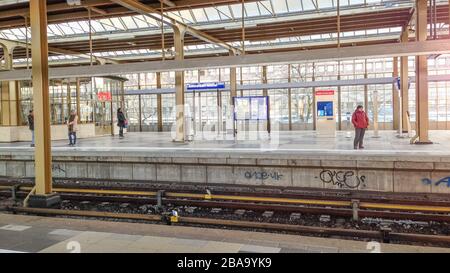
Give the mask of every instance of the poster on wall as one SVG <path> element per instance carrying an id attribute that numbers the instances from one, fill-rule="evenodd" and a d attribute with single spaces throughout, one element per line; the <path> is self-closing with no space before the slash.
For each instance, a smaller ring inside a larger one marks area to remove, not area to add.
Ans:
<path id="1" fill-rule="evenodd" d="M 269 120 L 268 113 L 268 96 L 252 96 L 250 97 L 234 97 L 235 103 L 235 120 Z"/>

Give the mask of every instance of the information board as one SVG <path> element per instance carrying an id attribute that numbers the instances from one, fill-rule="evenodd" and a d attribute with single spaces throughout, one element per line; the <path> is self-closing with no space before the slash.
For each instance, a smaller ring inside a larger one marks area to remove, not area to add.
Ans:
<path id="1" fill-rule="evenodd" d="M 234 97 L 235 107 L 235 111 L 234 116 L 235 120 L 268 120 L 269 118 L 268 106 L 269 100 L 268 96 L 249 96 L 247 97 Z"/>
<path id="2" fill-rule="evenodd" d="M 210 82 L 208 83 L 193 83 L 187 84 L 186 89 L 189 90 L 202 90 L 219 89 L 224 89 L 225 87 L 225 83 L 223 82 Z"/>
<path id="3" fill-rule="evenodd" d="M 320 101 L 318 102 L 317 103 L 317 115 L 320 117 L 324 117 L 322 116 L 329 117 L 333 116 L 333 102 L 331 101 Z"/>

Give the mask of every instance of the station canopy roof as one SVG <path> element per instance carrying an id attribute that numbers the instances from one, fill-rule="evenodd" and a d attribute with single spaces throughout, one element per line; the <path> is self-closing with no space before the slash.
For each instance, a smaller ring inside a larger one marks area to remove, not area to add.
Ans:
<path id="1" fill-rule="evenodd" d="M 91 25 L 94 55 L 121 61 L 138 61 L 162 58 L 161 21 L 137 13 L 108 0 L 48 0 L 48 28 L 49 46 L 77 53 L 89 54 L 89 23 L 87 7 L 91 8 Z M 337 42 L 337 0 L 272 0 L 256 1 L 246 0 L 244 6 L 245 48 L 248 53 L 256 53 L 328 47 L 335 47 Z M 398 42 L 401 30 L 413 19 L 415 0 L 340 0 L 340 38 L 341 46 L 349 46 L 363 44 L 386 43 Z M 165 0 L 164 10 L 166 15 L 215 37 L 237 48 L 242 48 L 242 5 L 240 0 Z M 5 0 L 0 2 L 0 39 L 27 42 L 27 32 L 23 15 L 28 11 L 28 0 Z M 227 55 L 229 51 L 219 46 L 205 42 L 186 33 L 185 44 L 185 57 Z M 53 65 L 66 65 L 72 63 L 85 63 L 89 61 L 86 55 L 50 53 L 50 60 Z M 437 15 L 438 29 L 448 36 L 448 0 L 437 0 Z M 173 36 L 171 26 L 164 25 L 166 57 L 173 57 Z M 15 66 L 24 66 L 26 53 L 24 48 L 20 47 L 14 51 Z M 141 1 L 140 2 L 159 10 L 160 6 L 159 1 Z"/>

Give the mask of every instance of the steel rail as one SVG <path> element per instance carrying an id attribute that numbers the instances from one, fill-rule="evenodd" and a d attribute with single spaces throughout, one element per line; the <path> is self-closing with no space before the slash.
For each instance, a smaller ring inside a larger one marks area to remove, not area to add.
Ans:
<path id="1" fill-rule="evenodd" d="M 324 200 L 316 199 L 281 198 L 251 196 L 203 194 L 191 193 L 169 192 L 165 192 L 164 197 L 187 198 L 206 200 L 219 200 L 238 201 L 253 202 L 270 203 L 323 206 L 346 207 L 351 207 L 353 202 L 349 201 Z M 358 208 L 367 209 L 398 210 L 403 211 L 428 212 L 446 213 L 450 213 L 450 207 L 444 206 L 417 205 L 401 204 L 391 204 L 368 202 L 361 202 Z M 60 193 L 76 193 L 89 194 L 112 195 L 135 196 L 156 196 L 158 192 L 152 191 L 139 191 L 117 190 L 88 189 L 53 188 L 54 191 Z M 31 190 L 33 187 L 21 187 L 20 190 Z M 4 189 L 11 190 L 11 187 L 5 186 L 0 186 L 0 189 Z"/>
<path id="2" fill-rule="evenodd" d="M 450 245 L 450 236 L 417 234 L 413 233 L 405 233 L 389 232 L 386 236 L 382 231 L 349 229 L 343 228 L 335 228 L 297 225 L 289 224 L 269 223 L 234 220 L 229 220 L 209 218 L 186 217 L 180 216 L 174 224 L 180 223 L 190 225 L 222 226 L 234 228 L 246 228 L 275 231 L 281 231 L 305 234 L 328 236 L 340 236 L 344 237 L 386 240 L 387 238 L 391 241 L 410 242 L 430 243 L 442 245 Z M 103 218 L 122 219 L 157 222 L 165 221 L 164 217 L 158 215 L 119 213 L 92 211 L 66 210 L 54 209 L 31 208 L 15 207 L 8 207 L 8 210 L 14 213 L 24 213 L 47 216 L 52 215 Z"/>

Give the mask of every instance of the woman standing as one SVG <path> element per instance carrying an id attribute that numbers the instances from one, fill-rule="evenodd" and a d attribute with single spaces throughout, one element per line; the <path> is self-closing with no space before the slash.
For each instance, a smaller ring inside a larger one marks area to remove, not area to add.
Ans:
<path id="1" fill-rule="evenodd" d="M 120 128 L 119 133 L 119 137 L 123 138 L 124 137 L 123 132 L 123 130 L 126 126 L 126 119 L 124 114 L 121 108 L 118 108 L 117 112 L 117 116 L 118 124 L 117 124 L 119 127 Z"/>
<path id="2" fill-rule="evenodd" d="M 78 122 L 78 118 L 77 114 L 75 110 L 72 110 L 68 121 L 67 123 L 68 127 L 69 137 L 69 145 L 72 146 L 76 145 L 76 134 Z"/>

